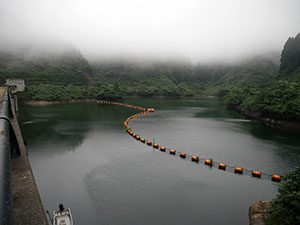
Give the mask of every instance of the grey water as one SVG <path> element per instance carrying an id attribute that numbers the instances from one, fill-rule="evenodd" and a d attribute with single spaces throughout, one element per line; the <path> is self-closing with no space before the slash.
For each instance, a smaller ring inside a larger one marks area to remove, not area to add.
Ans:
<path id="1" fill-rule="evenodd" d="M 229 173 L 185 160 L 154 150 L 130 137 L 124 130 L 122 123 L 126 118 L 137 111 L 119 106 L 103 105 L 88 103 L 40 106 L 21 106 L 20 111 L 21 128 L 26 141 L 31 164 L 44 206 L 48 210 L 56 209 L 60 202 L 72 208 L 75 225 L 177 225 L 182 224 L 239 225 L 248 224 L 248 207 L 257 200 L 274 198 L 277 193 L 277 184 L 270 181 Z M 180 100 L 168 99 L 152 99 L 132 98 L 124 101 L 137 105 L 153 107 L 159 110 L 156 113 L 136 119 L 130 125 L 136 133 L 163 145 L 226 163 L 264 171 L 268 173 L 277 173 L 282 174 L 295 168 L 300 163 L 300 141 L 297 134 L 271 129 L 257 122 L 246 119 L 241 115 L 226 109 L 222 101 L 215 99 Z"/>

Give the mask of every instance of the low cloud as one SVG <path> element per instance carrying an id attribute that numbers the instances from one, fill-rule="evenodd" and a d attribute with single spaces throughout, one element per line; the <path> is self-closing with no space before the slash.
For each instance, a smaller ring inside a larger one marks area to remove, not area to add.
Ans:
<path id="1" fill-rule="evenodd" d="M 266 53 L 272 51 L 280 51 L 284 43 L 289 36 L 293 36 L 300 32 L 300 0 L 294 0 L 177 0 L 112 0 L 106 1 L 92 0 L 0 0 L 0 49 L 16 49 L 29 45 L 41 49 L 55 51 L 61 49 L 66 42 L 68 46 L 75 46 L 81 50 L 83 54 L 89 58 L 100 57 L 104 58 L 115 57 L 188 58 L 195 62 L 200 61 L 229 61 L 252 55 Z"/>

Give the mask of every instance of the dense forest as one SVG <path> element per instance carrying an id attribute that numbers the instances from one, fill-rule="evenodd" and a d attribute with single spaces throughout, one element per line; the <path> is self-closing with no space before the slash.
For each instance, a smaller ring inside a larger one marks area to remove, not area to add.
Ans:
<path id="1" fill-rule="evenodd" d="M 120 60 L 86 60 L 78 50 L 72 48 L 65 52 L 44 56 L 28 56 L 26 52 L 22 54 L 0 51 L 0 83 L 4 84 L 6 78 L 23 78 L 26 83 L 26 91 L 24 96 L 29 99 L 38 100 L 63 100 L 86 99 L 117 99 L 126 96 L 148 96 L 187 97 L 209 95 L 224 97 L 228 105 L 249 114 L 254 113 L 277 119 L 294 120 L 300 120 L 300 95 L 299 91 L 300 73 L 300 33 L 295 37 L 289 38 L 285 44 L 281 55 L 274 53 L 266 55 L 255 56 L 232 63 L 210 63 L 193 65 L 187 60 Z"/>
<path id="2" fill-rule="evenodd" d="M 244 87 L 232 87 L 228 89 L 225 98 L 228 105 L 239 109 L 249 115 L 257 114 L 261 117 L 265 117 L 283 120 L 300 121 L 300 33 L 295 38 L 289 38 L 285 44 L 281 55 L 279 73 L 271 83 L 265 85 L 259 86 L 251 84 Z"/>
<path id="3" fill-rule="evenodd" d="M 296 225 L 300 224 L 300 219 L 299 215 L 300 209 L 300 197 L 299 193 L 300 183 L 300 166 L 294 170 L 288 173 L 284 176 L 285 182 L 281 183 L 279 187 L 279 193 L 276 199 L 272 201 L 271 207 L 269 208 L 267 218 L 266 225 Z"/>
<path id="4" fill-rule="evenodd" d="M 26 57 L 15 54 L 3 52 L 0 53 L 0 82 L 4 84 L 6 78 L 21 78 L 25 80 L 27 88 L 26 94 L 28 98 L 39 100 L 62 100 L 96 98 L 118 98 L 122 96 L 158 96 L 177 97 L 207 95 L 224 96 L 228 87 L 233 86 L 242 87 L 247 84 L 254 84 L 259 85 L 268 83 L 275 78 L 279 67 L 279 58 L 276 54 L 266 57 L 265 56 L 253 57 L 249 59 L 231 64 L 220 63 L 216 64 L 201 64 L 193 65 L 187 61 L 137 61 L 113 60 L 93 61 L 89 62 L 83 57 L 81 53 L 75 50 L 71 50 L 67 53 L 49 57 Z M 67 89 L 69 94 L 61 95 Z"/>
<path id="5" fill-rule="evenodd" d="M 300 81 L 300 33 L 293 38 L 294 37 L 292 37 L 288 39 L 284 46 L 284 48 L 282 52 L 280 68 L 279 70 L 280 74 L 280 78 L 283 78 L 294 81 Z"/>
<path id="6" fill-rule="evenodd" d="M 19 78 L 25 80 L 26 84 L 33 85 L 44 84 L 61 85 L 65 85 L 69 84 L 74 85 L 88 85 L 88 80 L 91 74 L 91 67 L 84 57 L 77 50 L 73 49 L 71 51 L 58 54 L 54 54 L 41 56 L 29 56 L 25 53 L 21 54 L 19 52 L 15 53 L 2 51 L 0 53 L 0 80 L 1 84 L 5 84 L 5 79 L 10 78 Z"/>

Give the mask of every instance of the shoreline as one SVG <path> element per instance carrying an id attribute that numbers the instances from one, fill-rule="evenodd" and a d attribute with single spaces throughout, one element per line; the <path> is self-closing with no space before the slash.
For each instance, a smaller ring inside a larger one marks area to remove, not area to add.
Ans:
<path id="1" fill-rule="evenodd" d="M 272 118 L 264 117 L 263 118 L 259 112 L 248 112 L 243 110 L 238 106 L 227 106 L 228 109 L 234 110 L 241 113 L 247 117 L 247 118 L 255 120 L 271 128 L 283 130 L 296 132 L 300 132 L 300 121 L 296 121 L 280 120 Z"/>
<path id="2" fill-rule="evenodd" d="M 99 103 L 100 101 L 101 100 L 93 99 L 83 99 L 81 100 L 75 100 L 61 101 L 43 100 L 36 100 L 22 101 L 22 104 L 26 105 L 35 106 L 41 106 L 54 105 L 61 104 L 78 103 Z"/>
<path id="3" fill-rule="evenodd" d="M 36 106 L 43 106 L 59 104 L 79 103 L 98 103 L 101 101 L 106 100 L 104 99 L 88 99 L 68 100 L 61 100 L 63 101 L 55 100 L 27 100 L 23 99 L 22 101 L 21 99 L 21 103 L 25 105 Z M 214 99 L 218 97 L 212 96 L 206 96 L 202 95 L 204 96 L 185 97 L 178 97 L 158 96 L 145 97 L 141 96 L 125 96 L 122 98 L 121 99 L 124 100 L 132 98 L 140 98 L 159 99 L 205 99 L 203 98 L 210 99 Z M 113 100 L 107 100 L 110 101 L 115 101 L 120 100 L 120 99 L 117 99 Z"/>
<path id="4" fill-rule="evenodd" d="M 237 106 L 227 106 L 229 109 L 237 111 L 241 113 L 250 119 L 255 120 L 271 128 L 284 130 L 296 132 L 300 132 L 300 121 L 293 121 L 279 120 L 271 118 L 263 117 L 257 112 L 246 112 L 242 110 Z M 79 100 L 57 101 L 40 100 L 36 100 L 22 101 L 22 104 L 33 106 L 44 106 L 62 104 L 66 104 L 87 103 L 94 103 L 98 104 L 102 101 L 99 99 L 81 99 Z M 130 98 L 140 98 L 142 97 L 134 96 L 127 96 L 123 99 Z M 152 97 L 150 98 L 156 99 L 165 98 L 169 98 L 167 97 L 162 97 L 158 96 L 156 97 Z M 200 98 L 211 98 L 208 96 L 200 96 L 202 97 L 197 97 Z M 180 98 L 171 98 L 174 99 L 182 99 Z"/>

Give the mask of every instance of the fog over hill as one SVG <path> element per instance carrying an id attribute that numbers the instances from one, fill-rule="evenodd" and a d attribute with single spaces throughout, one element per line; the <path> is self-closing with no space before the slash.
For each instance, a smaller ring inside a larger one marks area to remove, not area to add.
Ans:
<path id="1" fill-rule="evenodd" d="M 4 84 L 7 78 L 20 78 L 25 80 L 26 84 L 24 99 L 66 101 L 93 99 L 119 99 L 128 96 L 154 97 L 158 96 L 173 97 L 197 97 L 205 95 L 224 97 L 227 104 L 248 113 L 283 120 L 293 120 L 300 121 L 300 47 L 300 22 L 300 0 L 203 0 L 112 0 L 108 1 L 96 0 L 0 0 L 0 85 Z"/>
<path id="2" fill-rule="evenodd" d="M 280 52 L 286 39 L 300 31 L 300 2 L 296 0 L 212 0 L 208 1 L 192 0 L 179 0 L 175 2 L 170 0 L 154 0 L 150 1 L 134 0 L 113 0 L 109 1 L 87 0 L 28 0 L 24 1 L 16 0 L 0 0 L 0 50 L 11 50 L 21 49 L 29 55 L 35 55 L 37 51 L 42 54 L 46 52 L 55 53 L 62 51 L 67 46 L 74 46 L 79 49 L 88 60 L 102 59 L 114 59 L 147 60 L 151 59 L 192 61 L 192 63 L 205 62 L 230 62 L 257 55 L 266 55 L 273 51 Z"/>

